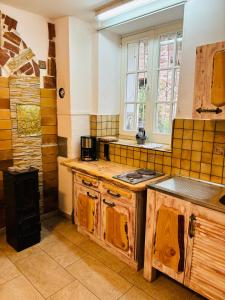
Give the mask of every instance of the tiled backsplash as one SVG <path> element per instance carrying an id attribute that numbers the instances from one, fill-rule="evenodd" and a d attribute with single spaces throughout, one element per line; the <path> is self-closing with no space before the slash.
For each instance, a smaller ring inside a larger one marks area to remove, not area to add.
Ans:
<path id="1" fill-rule="evenodd" d="M 114 162 L 125 164 L 139 168 L 147 168 L 166 173 L 170 175 L 178 175 L 225 184 L 225 163 L 224 159 L 225 149 L 225 120 L 201 120 L 175 119 L 173 129 L 172 147 L 171 152 L 165 151 L 145 149 L 130 146 L 126 146 L 114 144 L 110 144 L 110 159 Z M 100 156 L 103 157 L 103 143 L 100 147 Z"/>
<path id="2" fill-rule="evenodd" d="M 119 134 L 119 115 L 90 115 L 90 127 L 91 135 L 94 136 L 100 137 L 107 136 L 118 136 Z"/>

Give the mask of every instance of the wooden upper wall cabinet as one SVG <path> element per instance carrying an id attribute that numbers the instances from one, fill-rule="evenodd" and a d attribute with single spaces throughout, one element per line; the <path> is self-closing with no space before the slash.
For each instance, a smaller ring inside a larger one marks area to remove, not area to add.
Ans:
<path id="1" fill-rule="evenodd" d="M 194 94 L 193 111 L 193 119 L 225 119 L 225 41 L 212 44 L 197 47 L 196 52 L 195 80 Z M 200 109 L 215 109 L 219 107 L 223 111 L 218 114 L 211 112 L 204 112 L 200 113 L 195 110 Z"/>

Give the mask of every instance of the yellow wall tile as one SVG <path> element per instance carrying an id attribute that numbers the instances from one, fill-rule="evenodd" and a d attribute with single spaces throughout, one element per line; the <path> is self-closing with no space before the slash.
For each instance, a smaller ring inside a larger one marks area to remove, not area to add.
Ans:
<path id="1" fill-rule="evenodd" d="M 193 127 L 194 121 L 190 119 L 185 119 L 184 122 L 184 129 L 193 129 Z"/>
<path id="2" fill-rule="evenodd" d="M 139 160 L 140 158 L 140 154 L 141 154 L 139 150 L 139 152 L 135 151 L 134 152 L 134 159 Z"/>
<path id="3" fill-rule="evenodd" d="M 204 130 L 213 131 L 215 130 L 215 126 L 216 122 L 215 120 L 205 120 Z"/>
<path id="4" fill-rule="evenodd" d="M 180 149 L 182 145 L 182 139 L 174 139 L 173 142 L 173 148 L 177 148 Z"/>
<path id="5" fill-rule="evenodd" d="M 203 142 L 202 148 L 202 152 L 204 152 L 211 153 L 213 150 L 213 143 L 209 142 Z"/>
<path id="6" fill-rule="evenodd" d="M 202 153 L 202 157 L 201 160 L 203 163 L 207 163 L 211 164 L 212 158 L 212 153 Z"/>
<path id="7" fill-rule="evenodd" d="M 182 119 L 175 119 L 174 126 L 174 128 L 183 128 L 184 126 L 184 120 Z"/>
<path id="8" fill-rule="evenodd" d="M 172 159 L 173 158 L 169 157 L 164 156 L 163 159 L 163 164 L 166 166 L 171 166 L 172 160 Z"/>
<path id="9" fill-rule="evenodd" d="M 176 168 L 180 169 L 180 166 L 181 160 L 177 158 L 172 158 L 172 168 Z"/>
<path id="10" fill-rule="evenodd" d="M 154 163 L 151 162 L 147 162 L 147 168 L 153 170 L 154 170 Z"/>
<path id="11" fill-rule="evenodd" d="M 200 173 L 196 172 L 192 172 L 191 170 L 190 175 L 191 178 L 199 179 Z"/>
<path id="12" fill-rule="evenodd" d="M 183 140 L 182 147 L 182 149 L 191 150 L 192 144 L 192 140 Z"/>
<path id="13" fill-rule="evenodd" d="M 215 176 L 222 177 L 223 173 L 223 167 L 221 166 L 216 165 L 212 165 L 211 174 Z"/>
<path id="14" fill-rule="evenodd" d="M 200 162 L 196 162 L 192 161 L 191 164 L 191 171 L 198 172 L 200 172 L 201 166 Z"/>
<path id="15" fill-rule="evenodd" d="M 194 130 L 203 130 L 204 126 L 204 120 L 194 120 Z"/>
<path id="16" fill-rule="evenodd" d="M 193 133 L 193 140 L 200 141 L 204 140 L 203 139 L 203 131 L 198 130 L 194 130 Z"/>
<path id="17" fill-rule="evenodd" d="M 202 142 L 200 141 L 192 141 L 192 150 L 197 151 L 201 151 L 202 149 Z"/>
<path id="18" fill-rule="evenodd" d="M 208 142 L 213 142 L 214 140 L 214 132 L 212 131 L 204 131 L 203 137 L 203 141 Z"/>
<path id="19" fill-rule="evenodd" d="M 193 130 L 185 129 L 184 128 L 183 135 L 183 139 L 186 140 L 192 140 L 193 132 Z"/>
<path id="20" fill-rule="evenodd" d="M 191 158 L 191 150 L 183 150 L 182 153 L 181 158 L 184 159 L 190 160 Z"/>
<path id="21" fill-rule="evenodd" d="M 216 123 L 216 131 L 225 132 L 225 120 L 217 120 Z"/>
<path id="22" fill-rule="evenodd" d="M 191 160 L 196 162 L 200 162 L 201 160 L 201 152 L 199 151 L 192 151 Z"/>
<path id="23" fill-rule="evenodd" d="M 182 176 L 189 177 L 190 173 L 190 171 L 182 169 L 180 171 L 180 176 Z"/>
<path id="24" fill-rule="evenodd" d="M 176 138 L 181 139 L 183 136 L 183 129 L 174 129 L 174 133 L 173 137 Z"/>
<path id="25" fill-rule="evenodd" d="M 201 163 L 201 173 L 208 174 L 212 173 L 211 172 L 211 164 Z"/>
<path id="26" fill-rule="evenodd" d="M 181 169 L 188 170 L 190 170 L 190 160 L 186 160 L 182 159 L 181 162 Z"/>
<path id="27" fill-rule="evenodd" d="M 217 165 L 221 165 L 219 166 L 223 165 L 224 160 L 224 156 L 223 155 L 219 155 L 213 154 L 212 159 L 212 164 Z"/>
<path id="28" fill-rule="evenodd" d="M 212 176 L 211 175 L 210 181 L 214 182 L 215 183 L 221 184 L 222 182 L 222 177 Z"/>
<path id="29" fill-rule="evenodd" d="M 200 173 L 200 179 L 203 180 L 209 181 L 210 179 L 210 175 L 208 174 L 204 174 Z"/>

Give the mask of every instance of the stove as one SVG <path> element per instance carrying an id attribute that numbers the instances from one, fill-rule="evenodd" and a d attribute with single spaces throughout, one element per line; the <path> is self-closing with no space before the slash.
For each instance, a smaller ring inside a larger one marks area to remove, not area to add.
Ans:
<path id="1" fill-rule="evenodd" d="M 147 169 L 137 169 L 132 172 L 120 174 L 112 177 L 131 184 L 136 184 L 158 177 L 165 175 L 163 173 L 157 172 L 153 170 Z"/>

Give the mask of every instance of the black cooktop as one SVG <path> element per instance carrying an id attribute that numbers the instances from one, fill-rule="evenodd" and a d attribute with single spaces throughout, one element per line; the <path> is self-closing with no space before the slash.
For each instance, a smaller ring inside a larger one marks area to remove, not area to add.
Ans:
<path id="1" fill-rule="evenodd" d="M 154 178 L 159 177 L 164 175 L 163 173 L 157 172 L 153 170 L 147 169 L 136 169 L 138 170 L 134 170 L 134 171 L 121 174 L 112 177 L 131 184 L 137 184 L 144 181 L 147 181 Z"/>

